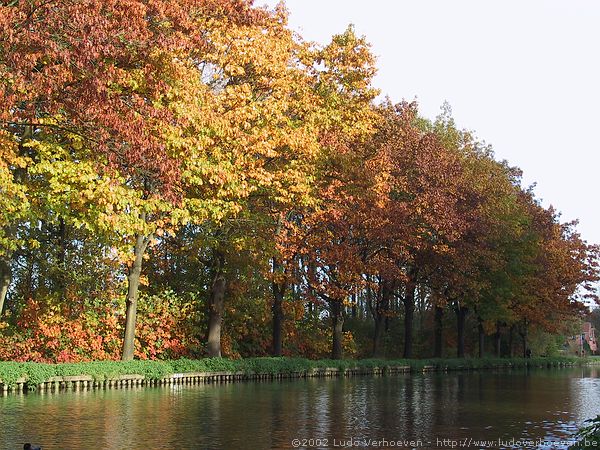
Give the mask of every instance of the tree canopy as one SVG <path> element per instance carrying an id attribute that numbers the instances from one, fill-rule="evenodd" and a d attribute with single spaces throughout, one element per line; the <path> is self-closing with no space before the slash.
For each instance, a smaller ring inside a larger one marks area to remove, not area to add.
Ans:
<path id="1" fill-rule="evenodd" d="M 562 223 L 558 211 L 543 206 L 531 188 L 523 187 L 520 170 L 496 159 L 492 149 L 455 124 L 447 104 L 435 121 L 420 116 L 417 103 L 380 101 L 372 82 L 377 68 L 367 40 L 349 27 L 325 45 L 306 42 L 288 28 L 286 8 L 263 9 L 246 0 L 56 0 L 27 0 L 0 6 L 0 359 L 50 361 L 281 354 L 309 356 L 380 355 L 428 356 L 442 350 L 444 312 L 453 312 L 457 335 L 443 340 L 463 357 L 469 334 L 478 334 L 480 355 L 485 349 L 485 336 L 494 334 L 497 354 L 501 352 L 501 334 L 509 337 L 505 352 L 513 354 L 513 333 L 521 335 L 526 350 L 531 333 L 566 333 L 595 298 L 599 248 L 582 240 L 574 223 Z"/>

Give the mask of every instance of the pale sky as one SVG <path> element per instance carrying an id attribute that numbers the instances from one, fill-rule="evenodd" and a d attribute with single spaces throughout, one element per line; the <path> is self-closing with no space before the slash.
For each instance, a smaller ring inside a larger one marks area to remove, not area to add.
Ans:
<path id="1" fill-rule="evenodd" d="M 458 126 L 474 131 L 479 138 L 492 145 L 498 159 L 505 159 L 524 170 L 524 184 L 537 183 L 536 195 L 563 213 L 563 221 L 579 218 L 582 237 L 592 243 L 600 243 L 600 217 L 596 197 L 600 156 L 600 0 L 496 0 L 286 0 L 286 5 L 290 12 L 290 26 L 308 40 L 327 43 L 332 34 L 343 32 L 349 23 L 354 24 L 357 34 L 366 36 L 378 61 L 379 72 L 374 84 L 394 102 L 417 99 L 424 117 L 435 118 L 443 101 L 449 101 Z M 255 0 L 256 5 L 276 6 L 276 0 Z"/>

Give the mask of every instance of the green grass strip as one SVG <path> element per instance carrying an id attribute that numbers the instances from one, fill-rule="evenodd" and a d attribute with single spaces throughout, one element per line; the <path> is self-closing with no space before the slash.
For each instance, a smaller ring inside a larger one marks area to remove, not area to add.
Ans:
<path id="1" fill-rule="evenodd" d="M 98 361 L 73 363 L 50 364 L 27 362 L 0 362 L 0 381 L 9 386 L 14 386 L 18 379 L 25 378 L 28 386 L 32 388 L 54 376 L 74 376 L 87 375 L 98 381 L 114 378 L 123 375 L 142 375 L 147 379 L 157 380 L 175 373 L 198 372 L 233 372 L 275 374 L 285 374 L 309 371 L 313 369 L 326 368 L 349 369 L 354 368 L 382 368 L 408 366 L 411 371 L 420 371 L 427 366 L 435 370 L 464 370 L 535 367 L 554 367 L 574 365 L 600 364 L 600 358 L 551 357 L 547 358 L 487 358 L 398 360 L 379 359 L 346 360 L 312 360 L 301 358 L 273 357 L 264 357 L 233 360 L 221 358 L 208 358 L 195 360 L 185 359 L 160 361 L 138 360 L 128 362 L 116 361 Z"/>

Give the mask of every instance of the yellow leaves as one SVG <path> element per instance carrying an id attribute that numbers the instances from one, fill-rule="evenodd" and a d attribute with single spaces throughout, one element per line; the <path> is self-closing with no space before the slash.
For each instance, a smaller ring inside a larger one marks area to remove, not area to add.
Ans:
<path id="1" fill-rule="evenodd" d="M 351 297 L 346 296 L 343 300 L 342 303 L 344 307 L 349 308 L 356 304 L 354 302 L 349 298 Z M 350 335 L 351 337 L 351 334 Z"/>
<path id="2" fill-rule="evenodd" d="M 69 117 L 58 114 L 38 120 L 49 126 L 24 145 L 35 155 L 34 160 L 18 155 L 11 134 L 0 137 L 11 142 L 10 146 L 0 145 L 0 190 L 14 193 L 10 204 L 0 198 L 0 205 L 6 213 L 13 215 L 20 201 L 26 197 L 33 203 L 33 209 L 66 218 L 69 223 L 102 234 L 116 249 L 131 246 L 135 234 L 165 236 L 190 221 L 198 223 L 207 220 L 222 223 L 264 203 L 283 209 L 316 204 L 318 195 L 315 186 L 317 161 L 323 150 L 320 139 L 324 133 L 331 132 L 352 137 L 370 130 L 370 101 L 374 94 L 369 84 L 374 72 L 368 45 L 350 31 L 335 38 L 331 45 L 318 51 L 299 41 L 286 26 L 287 18 L 284 8 L 278 8 L 276 12 L 262 15 L 260 20 L 236 22 L 225 14 L 213 15 L 200 11 L 188 18 L 201 32 L 206 45 L 194 49 L 177 43 L 174 35 L 163 36 L 169 45 L 153 43 L 145 50 L 145 60 L 135 67 L 107 62 L 108 76 L 100 80 L 102 89 L 111 99 L 132 98 L 132 108 L 141 116 L 144 104 L 155 114 L 145 118 L 144 130 L 160 141 L 160 146 L 176 165 L 172 189 L 183 197 L 180 201 L 164 198 L 162 180 L 153 180 L 144 167 L 128 167 L 129 161 L 118 152 L 135 151 L 135 139 L 125 140 L 123 149 L 112 149 L 101 157 L 92 143 L 69 129 Z M 31 183 L 21 186 L 7 186 L 11 173 L 2 167 L 6 165 L 27 168 Z M 125 171 L 107 170 L 103 165 L 113 156 Z M 171 31 L 173 24 L 169 19 L 161 20 L 158 28 Z M 130 125 L 118 123 L 112 132 Z M 122 115 L 110 118 L 118 122 Z"/>
<path id="3" fill-rule="evenodd" d="M 147 275 L 140 275 L 139 281 L 140 285 L 145 286 L 149 286 L 149 281 Z"/>
<path id="4" fill-rule="evenodd" d="M 131 247 L 123 245 L 119 247 L 114 247 L 110 250 L 115 260 L 127 267 L 134 263 L 135 256 L 131 250 Z"/>
<path id="5" fill-rule="evenodd" d="M 4 253 L 7 249 L 14 250 L 17 240 L 12 235 L 5 235 L 4 227 L 9 226 L 19 220 L 24 218 L 29 212 L 29 200 L 27 196 L 28 189 L 14 177 L 13 171 L 17 171 L 22 172 L 29 162 L 29 159 L 21 156 L 17 153 L 17 146 L 15 140 L 7 132 L 0 132 L 0 254 Z"/>
<path id="6" fill-rule="evenodd" d="M 229 74 L 228 75 L 233 77 L 238 76 L 242 76 L 246 74 L 244 67 L 241 66 L 236 64 L 227 64 L 224 68 L 225 72 Z"/>
<path id="7" fill-rule="evenodd" d="M 40 247 L 40 242 L 34 239 L 30 239 L 27 244 L 30 248 L 35 249 Z"/>

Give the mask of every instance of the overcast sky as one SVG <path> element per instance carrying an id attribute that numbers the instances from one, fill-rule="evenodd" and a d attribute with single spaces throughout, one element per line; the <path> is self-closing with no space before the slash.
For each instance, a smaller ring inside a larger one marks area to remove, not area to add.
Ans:
<path id="1" fill-rule="evenodd" d="M 600 216 L 597 203 L 600 133 L 600 0 L 545 0 L 511 1 L 453 0 L 287 0 L 286 5 L 290 12 L 290 26 L 308 40 L 326 43 L 333 34 L 342 32 L 352 22 L 358 34 L 367 36 L 378 59 L 379 73 L 374 84 L 394 101 L 418 99 L 423 116 L 434 118 L 443 102 L 449 101 L 458 127 L 473 130 L 479 138 L 492 145 L 498 159 L 505 159 L 524 170 L 525 185 L 537 182 L 536 194 L 563 213 L 563 220 L 580 219 L 579 231 L 588 242 L 600 243 Z M 254 0 L 257 5 L 276 6 L 276 0 Z"/>

